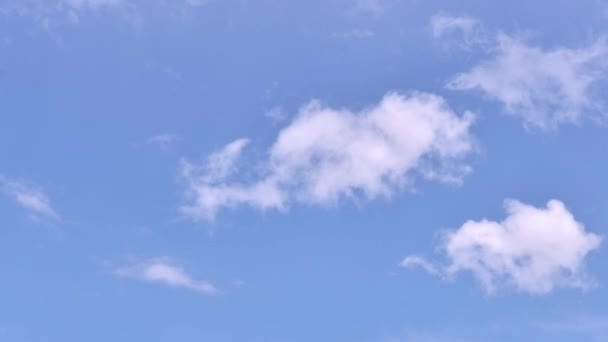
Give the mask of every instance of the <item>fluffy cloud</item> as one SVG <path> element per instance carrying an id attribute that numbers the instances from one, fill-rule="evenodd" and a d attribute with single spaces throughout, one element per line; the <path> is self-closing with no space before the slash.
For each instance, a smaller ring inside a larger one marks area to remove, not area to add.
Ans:
<path id="1" fill-rule="evenodd" d="M 545 208 L 539 208 L 509 199 L 506 203 L 507 217 L 501 222 L 486 220 L 467 222 L 458 229 L 447 233 L 440 246 L 449 260 L 449 265 L 434 265 L 417 256 L 409 256 L 402 261 L 401 266 L 406 267 L 419 266 L 432 274 L 448 278 L 459 272 L 466 271 L 472 272 L 481 283 L 487 293 L 493 293 L 497 288 L 510 286 L 520 291 L 536 294 L 546 294 L 559 287 L 586 288 L 592 284 L 584 272 L 584 262 L 587 255 L 599 247 L 601 239 L 598 235 L 585 231 L 583 224 L 578 223 L 560 200 L 550 200 Z"/>
<path id="2" fill-rule="evenodd" d="M 0 184 L 7 195 L 24 209 L 26 210 L 31 218 L 37 221 L 47 219 L 59 219 L 59 216 L 52 207 L 49 198 L 41 189 L 36 186 L 27 184 L 13 180 L 10 180 L 0 174 Z"/>
<path id="3" fill-rule="evenodd" d="M 325 107 L 315 100 L 302 107 L 296 118 L 282 130 L 269 150 L 267 159 L 258 162 L 262 171 L 250 182 L 231 181 L 238 173 L 236 162 L 248 140 L 237 140 L 209 157 L 201 167 L 184 161 L 182 165 L 182 175 L 186 184 L 188 203 L 181 207 L 181 212 L 195 220 L 212 220 L 220 208 L 245 204 L 262 209 L 271 208 L 284 209 L 289 202 L 328 205 L 335 204 L 342 198 L 362 198 L 371 199 L 381 196 L 386 197 L 411 185 L 415 175 L 444 182 L 459 182 L 471 169 L 463 160 L 475 149 L 469 130 L 474 116 L 469 112 L 460 117 L 450 110 L 443 99 L 435 95 L 416 93 L 407 95 L 389 92 L 378 104 L 357 112 Z"/>
<path id="4" fill-rule="evenodd" d="M 520 40 L 504 34 L 499 34 L 491 58 L 474 67 L 470 71 L 456 76 L 447 85 L 449 89 L 460 90 L 478 90 L 503 104 L 507 113 L 522 118 L 526 126 L 552 130 L 561 124 L 578 122 L 584 114 L 591 112 L 598 112 L 604 104 L 593 94 L 594 88 L 600 81 L 605 81 L 608 64 L 608 47 L 603 38 L 587 46 L 577 49 L 564 48 L 564 47 L 546 50 L 531 46 Z"/>
<path id="5" fill-rule="evenodd" d="M 134 263 L 130 265 L 116 268 L 113 271 L 114 274 L 121 277 L 131 278 L 147 282 L 164 284 L 173 287 L 184 288 L 207 294 L 213 294 L 217 293 L 216 287 L 212 284 L 206 281 L 195 280 L 180 267 L 175 265 L 167 258 L 157 258 L 142 262 Z"/>

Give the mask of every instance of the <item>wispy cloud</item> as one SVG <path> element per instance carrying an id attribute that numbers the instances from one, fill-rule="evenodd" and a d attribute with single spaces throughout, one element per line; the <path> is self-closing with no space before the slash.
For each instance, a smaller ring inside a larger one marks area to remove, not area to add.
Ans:
<path id="1" fill-rule="evenodd" d="M 476 45 L 481 44 L 486 40 L 485 35 L 478 20 L 472 17 L 466 16 L 455 16 L 443 13 L 439 13 L 432 16 L 430 20 L 430 32 L 435 39 L 441 39 L 445 41 L 456 42 L 463 48 L 468 49 Z"/>
<path id="2" fill-rule="evenodd" d="M 468 221 L 458 229 L 445 234 L 440 247 L 445 253 L 449 261 L 448 266 L 434 265 L 417 256 L 409 256 L 402 261 L 401 266 L 409 268 L 419 266 L 435 276 L 450 277 L 462 271 L 472 272 L 481 283 L 486 292 L 490 294 L 501 288 L 512 287 L 519 291 L 535 294 L 547 294 L 557 288 L 587 288 L 594 284 L 585 273 L 584 261 L 587 255 L 599 247 L 602 238 L 594 233 L 586 232 L 584 226 L 575 219 L 562 202 L 555 200 L 548 201 L 546 208 L 539 208 L 509 199 L 506 203 L 507 217 L 501 222 L 487 220 L 475 221 Z"/>
<path id="3" fill-rule="evenodd" d="M 141 18 L 138 12 L 138 8 L 129 1 L 125 0 L 33 0 L 29 1 L 9 0 L 0 4 L 1 15 L 21 19 L 25 25 L 40 29 L 48 33 L 60 43 L 62 40 L 58 33 L 58 29 L 68 27 L 74 27 L 81 23 L 82 19 L 92 14 L 117 15 L 122 17 L 135 26 L 139 26 L 141 22 Z"/>
<path id="4" fill-rule="evenodd" d="M 580 122 L 583 117 L 599 117 L 606 106 L 596 93 L 598 84 L 607 82 L 608 72 L 608 45 L 605 39 L 601 38 L 590 44 L 577 49 L 562 47 L 547 50 L 533 46 L 522 40 L 500 32 L 489 50 L 491 57 L 475 66 L 469 71 L 458 75 L 449 81 L 446 88 L 454 90 L 476 90 L 503 104 L 507 113 L 522 119 L 527 128 L 554 129 L 563 124 Z M 472 23 L 465 21 L 459 21 L 457 26 L 468 28 Z"/>
<path id="5" fill-rule="evenodd" d="M 193 279 L 184 269 L 177 265 L 168 258 L 163 257 L 137 262 L 131 263 L 125 266 L 117 267 L 112 270 L 113 274 L 120 277 L 130 278 L 146 282 L 163 284 L 172 287 L 183 288 L 196 291 L 208 295 L 216 294 L 218 291 L 214 285 L 207 281 L 197 280 Z"/>
<path id="6" fill-rule="evenodd" d="M 174 143 L 179 139 L 177 135 L 165 133 L 166 134 L 161 134 L 153 136 L 147 139 L 146 144 L 157 145 L 164 149 L 168 148 L 168 147 Z"/>
<path id="7" fill-rule="evenodd" d="M 376 35 L 373 31 L 365 29 L 354 29 L 349 31 L 339 32 L 332 34 L 332 37 L 339 39 L 350 40 L 356 40 L 369 39 L 374 37 Z"/>
<path id="8" fill-rule="evenodd" d="M 128 0 L 60 0 L 59 3 L 78 10 L 89 9 L 99 9 L 105 7 L 119 7 L 124 5 L 128 3 Z"/>
<path id="9" fill-rule="evenodd" d="M 274 107 L 264 113 L 264 116 L 268 118 L 277 123 L 283 121 L 288 118 L 284 110 L 280 107 Z"/>
<path id="10" fill-rule="evenodd" d="M 37 186 L 9 179 L 1 175 L 0 176 L 0 183 L 5 194 L 23 208 L 27 212 L 31 219 L 38 221 L 48 219 L 58 220 L 60 217 L 52 207 L 49 199 L 42 189 Z"/>
<path id="11" fill-rule="evenodd" d="M 35 25 L 56 36 L 58 28 L 74 27 L 91 15 L 110 15 L 124 18 L 126 22 L 137 28 L 141 28 L 150 9 L 159 8 L 169 16 L 188 13 L 192 10 L 206 5 L 209 1 L 203 0 L 179 0 L 173 1 L 155 0 L 143 2 L 130 0 L 30 0 L 26 1 L 18 0 L 7 0 L 0 4 L 0 16 L 9 16 L 23 19 L 29 24 Z"/>
<path id="12" fill-rule="evenodd" d="M 608 316 L 603 315 L 579 315 L 560 319 L 545 320 L 537 322 L 536 326 L 540 329 L 545 332 L 548 337 L 563 336 L 570 336 L 571 340 L 600 342 L 608 340 Z"/>
<path id="13" fill-rule="evenodd" d="M 196 7 L 200 7 L 208 4 L 209 0 L 186 0 L 186 2 L 189 6 Z"/>
<path id="14" fill-rule="evenodd" d="M 188 203 L 179 208 L 183 214 L 195 220 L 212 220 L 220 208 L 233 207 L 245 204 L 262 209 L 284 209 L 292 202 L 326 205 L 335 204 L 341 199 L 388 197 L 397 190 L 408 189 L 416 176 L 447 182 L 459 182 L 471 169 L 463 160 L 476 149 L 469 131 L 474 116 L 470 112 L 460 117 L 450 110 L 443 99 L 435 95 L 420 93 L 409 94 L 389 93 L 377 104 L 357 112 L 326 107 L 316 100 L 302 107 L 295 120 L 281 131 L 268 153 L 269 159 L 256 162 L 263 169 L 252 182 L 240 182 L 236 162 L 249 140 L 239 139 L 212 155 L 200 166 L 184 161 L 182 165 L 182 174 L 186 187 Z"/>
<path id="15" fill-rule="evenodd" d="M 350 10 L 354 13 L 369 14 L 376 15 L 380 15 L 384 14 L 389 7 L 397 0 L 355 0 L 353 8 Z"/>

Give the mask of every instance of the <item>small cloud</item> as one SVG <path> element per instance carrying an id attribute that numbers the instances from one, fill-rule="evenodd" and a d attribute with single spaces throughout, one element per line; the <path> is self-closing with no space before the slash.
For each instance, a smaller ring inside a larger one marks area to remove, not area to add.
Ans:
<path id="1" fill-rule="evenodd" d="M 128 2 L 124 0 L 61 0 L 60 3 L 70 7 L 78 10 L 89 9 L 98 9 L 106 7 L 114 8 L 119 7 L 124 5 Z"/>
<path id="2" fill-rule="evenodd" d="M 157 145 L 164 149 L 167 148 L 178 140 L 179 140 L 179 137 L 175 135 L 171 134 L 158 134 L 160 135 L 153 136 L 146 140 L 147 145 L 148 144 L 152 144 Z"/>
<path id="3" fill-rule="evenodd" d="M 61 43 L 61 37 L 57 36 L 57 28 L 68 27 L 75 27 L 88 17 L 92 15 L 108 15 L 121 17 L 128 23 L 138 30 L 142 28 L 145 18 L 150 12 L 159 10 L 167 16 L 172 18 L 176 14 L 185 14 L 196 8 L 202 7 L 210 1 L 204 0 L 177 0 L 173 1 L 159 0 L 146 1 L 130 0 L 39 0 L 33 1 L 9 1 L 0 5 L 0 16 L 10 16 L 25 19 L 28 23 L 32 23 L 41 28 Z"/>
<path id="4" fill-rule="evenodd" d="M 558 336 L 562 337 L 566 336 L 570 336 L 570 340 L 587 341 L 597 341 L 595 342 L 606 341 L 608 338 L 608 316 L 602 315 L 580 315 L 576 316 L 572 315 L 572 316 L 558 319 L 554 319 L 537 322 L 537 326 L 548 335 L 554 337 Z"/>
<path id="5" fill-rule="evenodd" d="M 286 113 L 284 111 L 281 107 L 274 107 L 264 113 L 264 116 L 270 119 L 274 122 L 279 122 L 284 121 L 287 117 Z"/>
<path id="6" fill-rule="evenodd" d="M 0 38 L 0 47 L 5 47 L 11 45 L 12 41 L 13 40 L 9 37 L 5 36 L 1 37 Z"/>
<path id="7" fill-rule="evenodd" d="M 199 7 L 207 5 L 209 2 L 209 0 L 188 0 L 186 1 L 187 5 L 194 7 Z"/>
<path id="8" fill-rule="evenodd" d="M 231 285 L 237 288 L 241 288 L 244 287 L 246 283 L 242 280 L 239 279 L 232 281 Z"/>
<path id="9" fill-rule="evenodd" d="M 359 29 L 354 29 L 356 30 L 346 31 L 347 32 L 334 33 L 332 36 L 335 38 L 347 40 L 359 40 L 372 38 L 376 35 L 373 31 L 369 30 Z"/>
<path id="10" fill-rule="evenodd" d="M 240 156 L 242 151 L 249 143 L 249 139 L 237 139 L 224 147 L 220 150 L 215 152 L 208 156 L 207 161 L 199 172 L 204 175 L 201 179 L 202 182 L 210 183 L 225 179 L 236 171 L 236 162 Z M 196 166 L 184 162 L 182 170 L 187 174 L 190 174 L 195 171 Z"/>
<path id="11" fill-rule="evenodd" d="M 167 67 L 164 69 L 164 73 L 169 77 L 177 81 L 182 81 L 183 79 L 183 74 L 179 71 L 171 67 Z"/>
<path id="12" fill-rule="evenodd" d="M 0 175 L 0 184 L 7 195 L 25 210 L 27 211 L 31 219 L 38 221 L 49 219 L 57 220 L 61 218 L 52 207 L 49 199 L 42 189 L 34 185 L 25 184 L 25 183 L 7 179 L 5 176 Z"/>
<path id="13" fill-rule="evenodd" d="M 112 270 L 113 274 L 120 277 L 129 278 L 151 283 L 157 283 L 172 287 L 188 289 L 205 294 L 210 295 L 216 294 L 218 291 L 214 285 L 207 281 L 195 280 L 182 268 L 176 265 L 168 258 L 162 257 L 134 263 L 125 266 L 117 267 Z"/>
<path id="14" fill-rule="evenodd" d="M 355 13 L 376 15 L 377 16 L 384 14 L 386 11 L 392 4 L 395 0 L 355 0 L 355 4 L 351 11 Z"/>
<path id="15" fill-rule="evenodd" d="M 474 18 L 466 16 L 454 16 L 441 13 L 432 16 L 430 20 L 430 30 L 434 39 L 448 39 L 458 41 L 463 48 L 468 49 L 475 45 L 481 44 L 485 41 L 483 32 L 480 28 L 479 21 Z"/>
<path id="16" fill-rule="evenodd" d="M 516 290 L 533 294 L 547 294 L 558 288 L 588 288 L 594 284 L 585 273 L 585 259 L 588 254 L 599 247 L 602 237 L 585 231 L 585 227 L 575 219 L 562 202 L 555 200 L 548 201 L 546 208 L 539 208 L 513 200 L 506 200 L 507 217 L 501 222 L 487 220 L 475 221 L 468 221 L 458 229 L 445 234 L 440 247 L 445 253 L 449 261 L 448 265 L 435 265 L 417 256 L 407 256 L 400 265 L 407 268 L 420 267 L 430 274 L 448 279 L 457 273 L 467 271 L 473 273 L 488 294 L 492 294 L 499 288 L 514 287 Z"/>
<path id="17" fill-rule="evenodd" d="M 431 30 L 433 37 L 440 38 L 444 35 L 453 31 L 458 31 L 467 34 L 476 28 L 478 24 L 478 20 L 470 17 L 462 16 L 453 16 L 442 14 L 435 14 L 431 19 Z"/>
<path id="18" fill-rule="evenodd" d="M 145 62 L 145 67 L 149 70 L 161 74 L 166 77 L 175 81 L 184 81 L 184 73 L 174 66 L 161 63 L 153 61 L 154 60 L 150 60 Z"/>
<path id="19" fill-rule="evenodd" d="M 442 272 L 434 265 L 423 258 L 416 256 L 407 256 L 400 264 L 400 266 L 406 268 L 413 268 L 418 267 L 422 268 L 426 272 L 435 276 L 443 277 Z"/>

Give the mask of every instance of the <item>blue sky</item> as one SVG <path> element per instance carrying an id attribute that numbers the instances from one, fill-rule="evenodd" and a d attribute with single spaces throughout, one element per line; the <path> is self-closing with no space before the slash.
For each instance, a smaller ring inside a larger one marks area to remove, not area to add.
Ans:
<path id="1" fill-rule="evenodd" d="M 607 89 L 608 85 L 608 3 L 602 1 L 491 1 L 341 0 L 300 2 L 231 0 L 1 0 L 0 5 L 0 307 L 0 341 L 195 341 L 308 342 L 603 341 L 608 339 L 608 273 L 604 238 L 608 232 Z"/>

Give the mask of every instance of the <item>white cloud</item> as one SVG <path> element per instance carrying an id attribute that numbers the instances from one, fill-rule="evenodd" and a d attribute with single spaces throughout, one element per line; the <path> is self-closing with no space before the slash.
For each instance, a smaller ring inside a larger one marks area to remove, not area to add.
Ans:
<path id="1" fill-rule="evenodd" d="M 236 162 L 242 151 L 249 143 L 249 139 L 239 139 L 227 145 L 219 151 L 213 153 L 208 157 L 208 161 L 203 172 L 204 177 L 201 180 L 206 183 L 210 183 L 223 180 L 236 171 Z M 186 173 L 190 174 L 190 172 L 186 163 L 185 169 Z"/>
<path id="2" fill-rule="evenodd" d="M 373 31 L 365 29 L 354 29 L 349 31 L 336 33 L 332 34 L 332 37 L 340 39 L 349 40 L 360 40 L 373 38 L 376 35 Z"/>
<path id="3" fill-rule="evenodd" d="M 571 340 L 588 341 L 597 341 L 595 342 L 606 341 L 608 338 L 608 316 L 588 315 L 581 315 L 575 316 L 571 315 L 571 316 L 537 322 L 536 326 L 543 331 L 550 337 L 554 338 L 557 336 L 563 337 L 569 335 Z"/>
<path id="4" fill-rule="evenodd" d="M 208 0 L 186 0 L 186 2 L 189 6 L 196 7 L 200 7 L 208 4 Z"/>
<path id="5" fill-rule="evenodd" d="M 443 278 L 444 278 L 443 272 L 436 266 L 422 257 L 412 255 L 407 257 L 401 262 L 400 266 L 407 268 L 419 267 L 430 274 Z"/>
<path id="6" fill-rule="evenodd" d="M 145 142 L 148 144 L 154 144 L 159 146 L 162 148 L 166 148 L 178 140 L 178 136 L 177 136 L 173 134 L 160 134 L 151 137 Z"/>
<path id="7" fill-rule="evenodd" d="M 461 34 L 466 46 L 472 44 L 479 39 L 479 23 L 477 19 L 466 16 L 455 16 L 439 13 L 440 14 L 433 15 L 430 20 L 430 26 L 431 32 L 434 38 L 440 38 L 454 34 Z"/>
<path id="8" fill-rule="evenodd" d="M 327 205 L 335 204 L 341 199 L 388 197 L 395 192 L 410 187 L 415 176 L 446 182 L 459 182 L 471 169 L 463 160 L 475 149 L 469 130 L 474 116 L 468 112 L 460 117 L 450 110 L 442 98 L 431 94 L 415 93 L 407 95 L 389 92 L 378 104 L 357 112 L 326 107 L 314 100 L 303 107 L 295 119 L 281 131 L 268 153 L 268 158 L 259 162 L 263 170 L 252 182 L 229 181 L 236 171 L 236 162 L 248 140 L 237 140 L 212 156 L 200 167 L 184 161 L 181 171 L 187 187 L 188 203 L 180 208 L 182 213 L 195 220 L 212 220 L 219 209 L 245 204 L 262 209 L 285 209 L 290 202 Z"/>
<path id="9" fill-rule="evenodd" d="M 548 201 L 546 208 L 538 208 L 513 200 L 506 200 L 507 217 L 499 222 L 487 220 L 475 221 L 468 221 L 458 229 L 447 233 L 440 246 L 449 260 L 449 264 L 445 266 L 434 265 L 417 256 L 409 256 L 402 261 L 401 266 L 406 267 L 421 266 L 432 274 L 444 277 L 450 277 L 462 271 L 471 271 L 481 283 L 486 292 L 491 294 L 501 287 L 513 287 L 519 291 L 537 294 L 546 294 L 557 288 L 587 288 L 593 284 L 585 273 L 584 261 L 588 254 L 599 247 L 601 240 L 600 236 L 586 231 L 584 226 L 575 219 L 562 202 L 555 200 Z"/>
<path id="10" fill-rule="evenodd" d="M 117 276 L 135 279 L 147 282 L 163 284 L 168 286 L 188 289 L 207 294 L 213 294 L 217 293 L 216 287 L 209 282 L 205 281 L 195 280 L 180 267 L 171 262 L 169 258 L 156 258 L 149 260 L 132 264 L 125 266 L 116 268 L 112 271 Z"/>
<path id="11" fill-rule="evenodd" d="M 128 2 L 125 0 L 62 0 L 59 2 L 75 9 L 98 9 L 104 7 L 118 7 L 123 5 Z"/>
<path id="12" fill-rule="evenodd" d="M 379 15 L 383 14 L 388 8 L 395 0 L 356 0 L 354 6 L 353 11 L 357 13 L 362 13 L 366 14 Z"/>
<path id="13" fill-rule="evenodd" d="M 287 117 L 286 113 L 284 111 L 281 107 L 274 107 L 264 113 L 264 116 L 275 122 L 279 122 L 284 121 Z"/>
<path id="14" fill-rule="evenodd" d="M 9 16 L 23 19 L 26 24 L 34 24 L 48 33 L 60 42 L 62 41 L 60 36 L 56 33 L 57 28 L 75 25 L 81 22 L 82 17 L 86 14 L 95 13 L 108 13 L 117 14 L 123 17 L 133 24 L 139 24 L 140 19 L 138 16 L 136 6 L 129 1 L 125 0 L 34 0 L 30 1 L 8 1 L 0 5 L 0 15 Z"/>
<path id="15" fill-rule="evenodd" d="M 242 204 L 246 204 L 263 209 L 270 208 L 282 208 L 284 200 L 284 195 L 273 180 L 262 180 L 249 185 L 239 184 L 226 184 L 226 179 L 233 175 L 237 170 L 236 163 L 242 151 L 250 141 L 246 139 L 237 139 L 220 150 L 210 155 L 202 166 L 195 165 L 185 160 L 182 161 L 181 169 L 182 177 L 187 183 L 187 196 L 192 202 L 181 207 L 180 211 L 185 215 L 195 220 L 213 220 L 218 210 L 223 207 L 234 207 Z"/>
<path id="16" fill-rule="evenodd" d="M 531 46 L 521 40 L 499 33 L 492 58 L 481 63 L 465 73 L 458 75 L 449 82 L 447 88 L 457 90 L 479 90 L 504 105 L 507 113 L 522 118 L 526 127 L 535 127 L 543 129 L 553 129 L 561 124 L 579 122 L 581 118 L 589 113 L 598 112 L 604 105 L 593 93 L 595 87 L 600 81 L 605 81 L 608 68 L 608 46 L 602 38 L 594 43 L 579 49 L 572 49 L 564 47 L 546 50 Z"/>
<path id="17" fill-rule="evenodd" d="M 56 31 L 57 28 L 74 26 L 80 23 L 89 14 L 103 14 L 119 16 L 138 30 L 142 27 L 147 12 L 151 9 L 159 9 L 169 17 L 181 16 L 189 11 L 205 5 L 209 2 L 205 0 L 179 0 L 174 1 L 156 0 L 143 2 L 130 0 L 31 0 L 27 1 L 17 0 L 9 0 L 0 4 L 0 16 L 8 16 L 25 19 L 27 24 L 33 23 L 42 28 L 56 38 L 60 42 L 61 38 Z"/>
<path id="18" fill-rule="evenodd" d="M 46 219 L 59 219 L 59 216 L 52 207 L 48 197 L 39 187 L 8 179 L 0 174 L 0 184 L 7 195 L 29 213 L 30 217 L 36 221 Z"/>
<path id="19" fill-rule="evenodd" d="M 135 1 L 123 0 L 57 0 L 59 4 L 62 4 L 77 9 L 89 9 L 112 8 L 117 8 L 123 6 L 135 6 Z M 165 6 L 170 4 L 171 5 L 194 7 L 201 7 L 207 5 L 209 1 L 207 0 L 185 0 L 171 1 L 167 2 L 163 0 L 157 0 L 149 2 L 149 4 Z"/>

